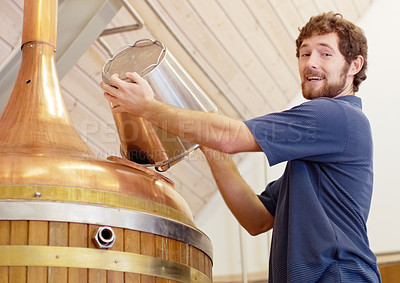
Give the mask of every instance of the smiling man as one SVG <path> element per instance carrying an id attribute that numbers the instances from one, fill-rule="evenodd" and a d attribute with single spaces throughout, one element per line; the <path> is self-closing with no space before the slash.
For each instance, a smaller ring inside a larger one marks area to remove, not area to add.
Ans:
<path id="1" fill-rule="evenodd" d="M 113 75 L 111 82 L 117 89 L 101 83 L 107 100 L 113 103 L 115 112 L 128 112 L 147 119 L 175 135 L 199 144 L 207 159 L 221 194 L 229 208 L 243 227 L 253 236 L 273 228 L 273 235 L 270 259 L 269 282 L 381 282 L 374 254 L 369 247 L 366 226 L 371 201 L 373 180 L 372 161 L 372 141 L 369 123 L 361 108 L 361 99 L 354 95 L 362 81 L 366 79 L 367 41 L 361 29 L 334 13 L 325 13 L 314 17 L 302 28 L 296 41 L 300 75 L 303 96 L 310 101 L 283 112 L 269 114 L 246 121 L 238 121 L 216 113 L 207 113 L 180 109 L 155 100 L 153 92 L 145 80 L 135 73 L 126 73 L 132 82 L 128 83 Z M 263 151 L 271 166 L 287 160 L 286 168 L 282 177 L 268 185 L 262 194 L 256 195 L 239 174 L 234 164 L 227 154 L 245 151 Z"/>

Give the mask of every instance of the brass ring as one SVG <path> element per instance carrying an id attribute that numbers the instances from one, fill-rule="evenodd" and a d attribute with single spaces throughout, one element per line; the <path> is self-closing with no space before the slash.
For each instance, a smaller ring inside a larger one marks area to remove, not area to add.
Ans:
<path id="1" fill-rule="evenodd" d="M 182 282 L 191 282 L 212 283 L 211 279 L 201 271 L 186 265 L 164 259 L 133 253 L 117 251 L 86 248 L 51 246 L 0 245 L 0 266 L 42 266 L 63 267 L 84 268 L 108 270 L 135 273 L 159 277 Z"/>
<path id="2" fill-rule="evenodd" d="M 104 190 L 85 188 L 45 185 L 19 184 L 0 184 L 0 200 L 10 199 L 17 200 L 31 200 L 72 202 L 77 203 L 101 205 L 112 207 L 124 208 L 139 211 L 150 213 L 175 220 L 191 226 L 196 227 L 193 221 L 175 209 L 153 201 L 129 195 Z M 115 158 L 109 159 L 116 162 Z M 35 196 L 38 193 L 40 197 Z"/>

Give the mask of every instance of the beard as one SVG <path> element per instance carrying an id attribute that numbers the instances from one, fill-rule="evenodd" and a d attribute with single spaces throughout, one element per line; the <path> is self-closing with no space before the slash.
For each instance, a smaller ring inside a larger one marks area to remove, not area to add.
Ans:
<path id="1" fill-rule="evenodd" d="M 329 77 L 325 75 L 318 72 L 312 71 L 307 71 L 304 75 L 303 80 L 301 84 L 303 97 L 306 99 L 311 100 L 315 98 L 322 97 L 326 97 L 333 98 L 340 94 L 345 88 L 346 82 L 347 73 L 350 67 L 350 64 L 345 64 L 340 74 L 338 80 L 331 82 Z M 323 84 L 321 87 L 317 88 L 306 84 L 307 80 L 307 76 L 317 76 L 323 78 Z"/>

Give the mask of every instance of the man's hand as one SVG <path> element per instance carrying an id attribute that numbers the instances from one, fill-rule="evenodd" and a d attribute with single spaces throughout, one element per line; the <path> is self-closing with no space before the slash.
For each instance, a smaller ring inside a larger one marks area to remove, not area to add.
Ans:
<path id="1" fill-rule="evenodd" d="M 127 82 L 120 79 L 117 74 L 112 74 L 110 81 L 113 86 L 111 86 L 103 82 L 99 83 L 104 91 L 105 91 L 104 96 L 112 104 L 112 111 L 116 113 L 124 112 L 128 112 L 136 116 L 145 116 L 147 112 L 151 112 L 151 107 L 156 101 L 154 98 L 154 93 L 147 81 L 135 72 L 135 73 L 127 72 L 126 77 L 131 80 L 131 82 Z"/>

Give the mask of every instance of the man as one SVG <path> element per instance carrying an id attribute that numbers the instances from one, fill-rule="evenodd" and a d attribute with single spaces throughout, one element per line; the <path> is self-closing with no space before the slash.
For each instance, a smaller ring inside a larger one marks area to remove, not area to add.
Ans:
<path id="1" fill-rule="evenodd" d="M 223 198 L 241 225 L 253 236 L 273 228 L 273 236 L 270 261 L 269 282 L 381 282 L 374 254 L 369 248 L 366 227 L 372 192 L 372 141 L 369 123 L 361 110 L 361 99 L 354 95 L 362 81 L 366 79 L 367 41 L 362 31 L 355 25 L 345 20 L 339 14 L 325 13 L 314 17 L 301 29 L 296 43 L 303 96 L 310 101 L 283 112 L 270 114 L 243 122 L 214 113 L 208 113 L 179 109 L 154 100 L 152 89 L 137 73 L 127 73 L 133 83 L 127 83 L 113 76 L 111 82 L 118 90 L 102 83 L 106 99 L 113 103 L 115 112 L 129 112 L 142 117 L 164 128 L 171 133 L 201 145 Z M 288 160 L 284 174 L 281 178 L 269 184 L 261 195 L 257 196 L 241 177 L 231 159 L 224 153 L 231 153 L 260 150 L 264 151 L 271 166 Z"/>

